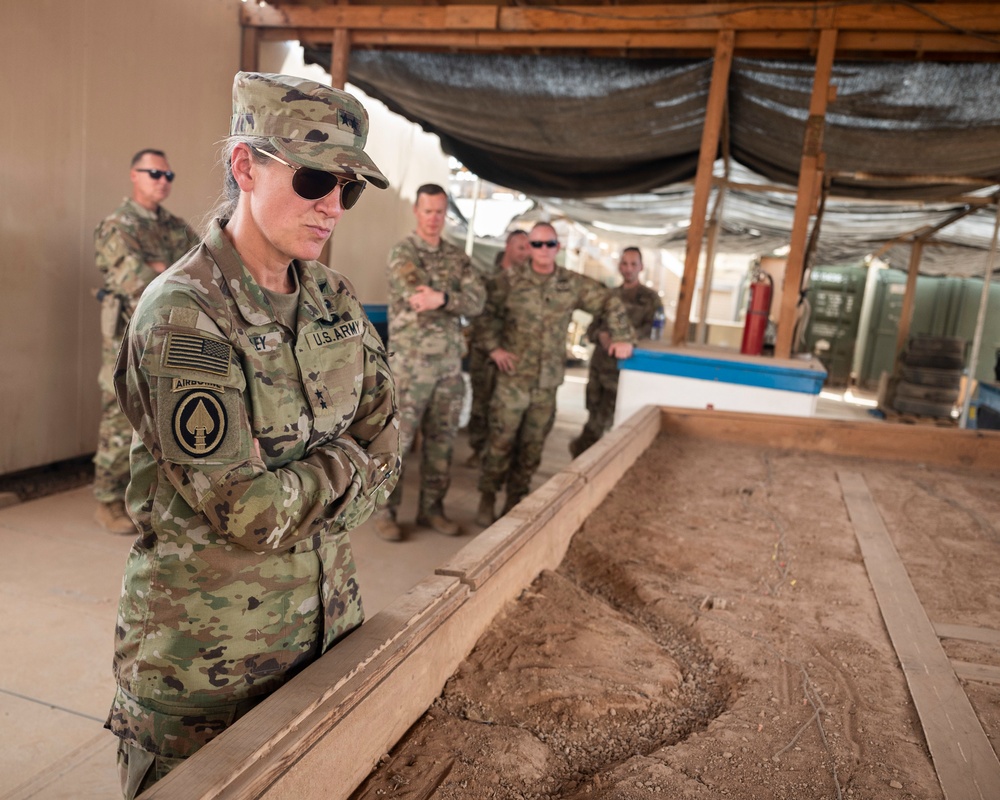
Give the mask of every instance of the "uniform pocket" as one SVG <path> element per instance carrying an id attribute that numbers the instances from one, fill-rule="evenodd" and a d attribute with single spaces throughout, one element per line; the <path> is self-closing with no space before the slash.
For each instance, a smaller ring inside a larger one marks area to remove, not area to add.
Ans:
<path id="1" fill-rule="evenodd" d="M 325 439 L 338 436 L 352 421 L 358 407 L 363 379 L 364 355 L 363 339 L 364 325 L 362 320 L 351 320 L 328 325 L 318 324 L 301 332 L 297 346 L 303 387 L 314 418 L 313 443 Z"/>

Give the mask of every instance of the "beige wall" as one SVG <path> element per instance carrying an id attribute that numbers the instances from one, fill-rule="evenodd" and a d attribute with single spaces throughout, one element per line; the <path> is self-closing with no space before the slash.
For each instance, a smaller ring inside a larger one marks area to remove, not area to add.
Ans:
<path id="1" fill-rule="evenodd" d="M 177 175 L 167 207 L 200 228 L 217 197 L 222 175 L 215 165 L 219 142 L 228 131 L 232 79 L 240 58 L 239 0 L 5 0 L 0 28 L 0 108 L 0 283 L 3 300 L 0 336 L 0 475 L 93 452 L 100 407 L 96 379 L 99 362 L 98 308 L 89 291 L 100 284 L 93 259 L 93 228 L 129 193 L 128 164 L 132 153 L 144 147 L 164 148 Z M 394 186 L 388 192 L 370 190 L 337 230 L 331 263 L 353 279 L 364 302 L 384 302 L 384 262 L 391 243 L 411 227 L 412 190 L 427 179 L 441 181 L 448 175 L 435 140 L 371 101 L 365 101 L 373 117 L 373 156 Z"/>

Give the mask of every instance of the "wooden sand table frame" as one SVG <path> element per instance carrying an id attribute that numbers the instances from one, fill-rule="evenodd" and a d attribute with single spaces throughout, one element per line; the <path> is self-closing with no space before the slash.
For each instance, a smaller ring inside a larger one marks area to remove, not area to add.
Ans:
<path id="1" fill-rule="evenodd" d="M 941 465 L 1000 470 L 1000 434 L 934 428 L 649 407 L 637 413 L 470 543 L 436 573 L 407 592 L 153 788 L 142 798 L 296 798 L 347 798 L 379 761 L 426 711 L 503 607 L 529 586 L 541 572 L 558 567 L 575 532 L 661 431 L 682 436 L 823 453 L 927 462 Z M 970 780 L 977 786 L 991 786 L 1000 773 L 980 727 L 962 725 L 972 744 L 954 746 L 954 738 L 935 748 L 934 722 L 920 713 L 946 797 L 974 796 L 948 792 L 947 780 Z M 847 475 L 844 493 L 854 522 L 869 536 L 878 529 L 877 513 L 855 520 L 865 502 L 864 482 Z M 890 555 L 869 552 L 862 548 L 881 603 L 875 570 L 892 569 Z M 979 757 L 974 771 L 956 761 L 970 746 Z M 916 700 L 911 673 L 921 665 L 899 654 Z M 891 614 L 882 609 L 894 643 Z"/>

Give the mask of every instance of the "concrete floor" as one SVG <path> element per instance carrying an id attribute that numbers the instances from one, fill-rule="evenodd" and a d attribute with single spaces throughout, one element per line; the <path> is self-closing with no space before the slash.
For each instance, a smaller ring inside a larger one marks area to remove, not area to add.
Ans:
<path id="1" fill-rule="evenodd" d="M 113 629 L 123 567 L 132 540 L 105 534 L 92 520 L 93 502 L 89 486 L 74 490 L 0 509 L 0 537 L 5 555 L 0 565 L 0 597 L 6 610 L 0 652 L 0 741 L 0 800 L 111 800 L 120 796 L 115 764 L 115 740 L 102 726 L 113 692 L 112 663 Z M 467 528 L 464 536 L 448 537 L 412 527 L 418 469 L 408 470 L 401 520 L 410 535 L 404 543 L 383 542 L 367 523 L 351 535 L 368 618 L 428 575 L 481 530 L 473 521 L 478 502 L 477 471 L 463 466 L 469 450 L 463 433 L 456 446 L 452 488 L 445 504 L 451 516 Z M 559 393 L 557 422 L 548 442 L 535 487 L 570 463 L 568 444 L 586 420 L 583 400 L 586 372 L 573 368 Z M 869 418 L 864 408 L 837 392 L 823 392 L 817 413 L 828 417 Z"/>

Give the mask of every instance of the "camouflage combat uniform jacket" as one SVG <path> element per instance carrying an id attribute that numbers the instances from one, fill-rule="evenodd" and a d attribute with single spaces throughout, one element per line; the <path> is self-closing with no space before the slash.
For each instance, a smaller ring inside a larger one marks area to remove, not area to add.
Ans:
<path id="1" fill-rule="evenodd" d="M 280 324 L 263 292 L 253 280 L 216 221 L 203 244 L 148 286 L 129 326 L 115 372 L 117 396 L 136 431 L 127 504 L 140 533 L 128 557 L 116 628 L 115 670 L 118 687 L 107 725 L 122 740 L 166 757 L 187 757 L 226 727 L 247 701 L 270 693 L 364 619 L 348 531 L 367 519 L 393 488 L 399 471 L 398 426 L 394 387 L 383 346 L 347 280 L 317 262 L 293 262 L 300 288 L 295 333 Z"/>
<path id="2" fill-rule="evenodd" d="M 488 324 L 486 316 L 486 304 L 484 304 L 484 313 L 478 315 L 471 321 L 468 338 L 470 349 L 484 354 L 488 352 L 484 348 L 484 339 L 487 335 Z M 504 255 L 502 250 L 495 258 L 493 269 L 487 274 L 481 275 L 486 293 L 487 303 L 490 295 L 496 292 L 496 283 L 506 271 L 501 266 Z"/>
<path id="3" fill-rule="evenodd" d="M 95 467 L 94 493 L 99 502 L 108 503 L 123 500 L 129 477 L 128 449 L 132 433 L 131 426 L 121 413 L 114 395 L 113 371 L 123 332 L 143 290 L 158 275 L 148 264 L 159 261 L 169 266 L 199 242 L 197 235 L 182 219 L 171 214 L 161 207 L 156 211 L 147 210 L 130 198 L 126 198 L 118 209 L 102 221 L 95 231 L 95 262 L 102 275 L 100 327 L 102 339 L 101 360 L 98 381 L 101 392 L 101 418 L 94 461 Z"/>
<path id="4" fill-rule="evenodd" d="M 506 377 L 539 389 L 555 389 L 562 384 L 565 372 L 567 333 L 573 310 L 578 308 L 605 319 L 614 342 L 633 342 L 634 334 L 621 301 L 607 288 L 594 279 L 558 266 L 548 275 L 537 274 L 529 264 L 509 271 L 498 277 L 483 314 L 483 347 L 489 352 L 500 347 L 515 354 L 518 358 L 514 374 Z"/>
<path id="5" fill-rule="evenodd" d="M 631 289 L 626 289 L 620 285 L 611 291 L 622 301 L 636 336 L 640 339 L 649 339 L 655 314 L 658 309 L 662 308 L 662 302 L 658 294 L 652 289 L 641 284 Z M 598 343 L 598 333 L 609 330 L 602 317 L 595 317 L 587 332 L 587 338 L 598 345 L 592 353 L 589 370 L 593 381 L 595 375 L 606 384 L 610 378 L 612 387 L 617 384 L 618 361 L 607 353 Z"/>
<path id="6" fill-rule="evenodd" d="M 94 233 L 96 264 L 102 275 L 104 294 L 102 301 L 102 333 L 107 337 L 119 337 L 143 290 L 158 275 L 148 264 L 161 261 L 169 266 L 200 242 L 199 238 L 183 219 L 172 214 L 161 206 L 155 211 L 147 210 L 131 198 L 126 198 L 116 210 L 99 224 Z"/>
<path id="7" fill-rule="evenodd" d="M 460 317 L 472 318 L 481 313 L 485 299 L 485 289 L 480 278 L 463 251 L 443 238 L 435 249 L 414 233 L 395 245 L 389 256 L 388 283 L 388 317 L 390 346 L 395 358 L 444 360 L 459 365 L 466 348 Z M 418 313 L 409 306 L 407 299 L 420 284 L 448 294 L 448 301 L 443 308 Z"/>

